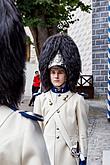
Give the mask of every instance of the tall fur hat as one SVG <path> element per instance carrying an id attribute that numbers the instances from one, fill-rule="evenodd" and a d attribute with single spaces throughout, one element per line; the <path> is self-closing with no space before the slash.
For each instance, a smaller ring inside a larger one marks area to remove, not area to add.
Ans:
<path id="1" fill-rule="evenodd" d="M 75 91 L 75 87 L 78 81 L 81 69 L 81 62 L 79 52 L 77 46 L 74 42 L 71 37 L 66 34 L 57 34 L 48 38 L 45 42 L 42 48 L 39 61 L 39 70 L 40 70 L 42 86 L 43 86 L 44 90 L 48 90 L 50 89 L 52 85 L 50 81 L 49 68 L 49 66 L 51 62 L 58 53 L 60 54 L 63 60 L 63 65 L 65 66 L 67 75 L 67 82 L 71 91 Z"/>
<path id="2" fill-rule="evenodd" d="M 12 106 L 10 105 L 17 106 L 19 101 L 20 101 L 21 95 L 24 91 L 24 83 L 25 77 L 24 79 L 25 59 L 25 47 L 26 35 L 23 26 L 21 22 L 21 17 L 15 5 L 13 0 L 0 0 L 0 103 L 1 105 L 5 105 Z"/>

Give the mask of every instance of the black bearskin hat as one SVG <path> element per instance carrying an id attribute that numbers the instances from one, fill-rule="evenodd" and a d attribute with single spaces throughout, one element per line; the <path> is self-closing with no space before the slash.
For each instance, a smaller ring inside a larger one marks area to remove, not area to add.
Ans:
<path id="1" fill-rule="evenodd" d="M 25 43 L 26 39 L 26 35 L 22 24 L 21 21 L 21 17 L 15 5 L 13 0 L 0 0 L 0 105 L 14 106 L 18 106 L 18 102 L 20 101 L 21 95 L 24 91 L 24 85 L 25 79 L 24 75 L 25 63 L 25 49 L 26 45 Z"/>
<path id="2" fill-rule="evenodd" d="M 66 34 L 59 34 L 61 33 L 54 35 L 48 38 L 45 42 L 42 48 L 39 61 L 39 68 L 41 76 L 41 80 L 44 91 L 45 89 L 46 91 L 50 89 L 52 85 L 50 81 L 49 68 L 50 67 L 48 67 L 51 61 L 53 60 L 57 53 L 60 53 L 63 59 L 64 66 L 66 66 L 67 78 L 68 78 L 67 82 L 71 91 L 73 92 L 75 91 L 75 87 L 78 81 L 81 70 L 81 62 L 79 52 L 77 46 L 74 42 L 71 37 Z"/>

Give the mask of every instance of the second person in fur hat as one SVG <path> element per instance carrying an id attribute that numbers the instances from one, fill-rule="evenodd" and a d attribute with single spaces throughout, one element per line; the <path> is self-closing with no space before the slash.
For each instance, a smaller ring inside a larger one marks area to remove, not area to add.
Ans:
<path id="1" fill-rule="evenodd" d="M 85 101 L 83 97 L 77 93 L 76 94 L 75 88 L 77 84 L 79 77 L 81 69 L 81 62 L 79 52 L 77 47 L 71 37 L 65 34 L 57 34 L 48 38 L 44 44 L 41 52 L 39 64 L 40 73 L 41 77 L 41 81 L 44 92 L 38 96 L 36 98 L 34 106 L 34 112 L 44 116 L 44 121 L 42 125 L 41 125 L 46 143 L 51 162 L 51 165 L 68 165 L 66 164 L 73 165 L 86 165 L 87 153 L 88 145 L 87 141 L 88 116 L 87 118 L 88 110 L 88 106 Z"/>

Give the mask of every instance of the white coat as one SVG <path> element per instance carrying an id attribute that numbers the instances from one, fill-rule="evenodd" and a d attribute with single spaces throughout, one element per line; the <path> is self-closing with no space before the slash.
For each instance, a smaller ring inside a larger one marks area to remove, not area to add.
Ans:
<path id="1" fill-rule="evenodd" d="M 0 165 L 50 165 L 49 159 L 47 151 L 45 144 L 40 127 L 37 121 L 33 121 L 22 116 L 18 111 L 14 111 L 9 108 L 5 106 L 0 106 Z"/>
<path id="2" fill-rule="evenodd" d="M 42 115 L 45 117 L 53 105 L 54 106 L 58 106 L 60 102 L 65 102 L 65 103 L 58 111 L 60 118 L 63 123 L 70 138 L 71 142 L 74 145 L 78 140 L 79 142 L 80 150 L 84 157 L 87 157 L 87 145 L 88 147 L 87 140 L 87 136 L 88 120 L 87 116 L 88 112 L 88 107 L 83 97 L 77 93 L 73 93 L 73 96 L 67 101 L 66 101 L 72 94 L 70 91 L 59 95 L 58 93 L 53 93 L 52 91 L 48 91 L 48 92 L 42 94 L 36 97 L 35 103 L 34 106 L 34 113 L 37 113 Z M 54 119 L 54 114 L 45 125 L 45 122 L 42 127 L 44 130 L 44 136 L 46 143 L 51 162 L 51 165 L 68 165 L 66 164 L 72 165 L 76 165 L 78 164 L 78 160 L 71 155 L 69 148 L 66 144 L 64 138 L 63 138 L 60 130 L 55 120 Z"/>
<path id="3" fill-rule="evenodd" d="M 48 91 L 48 92 L 42 94 L 36 97 L 34 105 L 34 113 L 42 114 L 45 118 L 46 115 L 49 111 L 52 106 L 56 106 L 56 104 L 58 108 L 59 103 L 64 102 L 66 103 L 57 111 L 59 115 L 61 120 L 63 123 L 70 138 L 71 142 L 74 145 L 78 140 L 79 142 L 80 150 L 84 157 L 87 157 L 87 134 L 88 120 L 87 116 L 88 112 L 88 107 L 82 95 L 75 93 L 72 94 L 70 91 L 65 93 L 57 94 L 59 93 L 53 93 L 52 91 Z M 78 164 L 78 160 L 71 155 L 69 148 L 66 144 L 66 143 L 56 122 L 54 119 L 54 114 L 45 125 L 45 122 L 42 127 L 44 130 L 44 135 L 47 147 L 51 162 L 51 165 L 76 165 Z M 73 96 L 66 102 L 66 99 L 71 95 Z"/>

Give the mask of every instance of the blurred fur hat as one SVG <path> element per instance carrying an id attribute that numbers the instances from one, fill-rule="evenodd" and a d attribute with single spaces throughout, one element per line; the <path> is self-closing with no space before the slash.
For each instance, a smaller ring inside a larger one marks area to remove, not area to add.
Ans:
<path id="1" fill-rule="evenodd" d="M 19 100 L 20 102 L 21 95 L 24 91 L 24 84 L 25 80 L 24 76 L 25 62 L 26 57 L 25 56 L 25 47 L 26 35 L 23 26 L 21 22 L 21 17 L 15 5 L 13 0 L 0 0 L 0 105 L 6 105 L 11 106 L 11 105 L 15 106 L 16 105 L 17 107 Z"/>
<path id="2" fill-rule="evenodd" d="M 66 34 L 59 34 L 61 33 L 54 35 L 48 38 L 45 42 L 42 48 L 39 61 L 39 67 L 41 78 L 42 85 L 45 91 L 50 89 L 52 85 L 50 81 L 49 68 L 51 68 L 55 61 L 56 55 L 60 54 L 61 55 L 60 62 L 65 69 L 66 69 L 67 77 L 67 82 L 71 91 L 73 92 L 75 91 L 75 87 L 78 81 L 81 70 L 81 62 L 79 52 L 77 46 L 70 36 L 69 36 Z"/>

